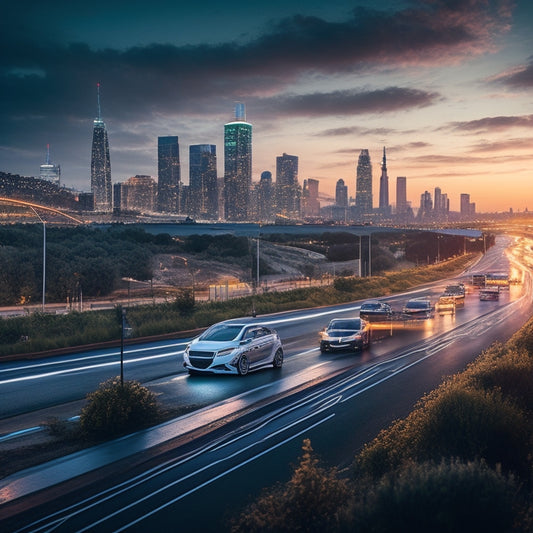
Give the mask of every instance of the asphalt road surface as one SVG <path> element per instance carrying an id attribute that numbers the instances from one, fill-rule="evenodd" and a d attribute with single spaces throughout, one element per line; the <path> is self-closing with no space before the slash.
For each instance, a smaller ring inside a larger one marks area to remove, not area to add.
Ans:
<path id="1" fill-rule="evenodd" d="M 317 333 L 332 317 L 357 315 L 360 303 L 289 313 L 262 318 L 278 330 L 285 346 L 285 363 L 282 370 L 265 369 L 247 376 L 188 376 L 181 365 L 184 341 L 148 344 L 127 349 L 125 378 L 143 381 L 167 403 L 207 406 L 193 414 L 151 431 L 136 434 L 46 468 L 14 476 L 0 482 L 0 517 L 5 531 L 144 531 L 148 530 L 223 531 L 229 518 L 259 494 L 262 488 L 287 479 L 301 451 L 302 439 L 310 438 L 314 449 L 329 465 L 349 466 L 355 452 L 395 418 L 405 416 L 424 393 L 436 387 L 443 377 L 461 370 L 494 340 L 506 341 L 531 315 L 532 306 L 530 269 L 533 265 L 531 241 L 501 238 L 472 271 L 505 270 L 521 276 L 522 283 L 502 292 L 499 301 L 481 303 L 475 291 L 466 295 L 465 306 L 453 315 L 436 315 L 433 319 L 377 332 L 370 349 L 358 354 L 319 354 Z M 1 418 L 80 398 L 106 378 L 117 374 L 117 351 L 103 351 L 31 363 L 3 365 L 0 372 Z M 442 281 L 386 300 L 398 311 L 408 297 L 427 295 L 434 301 L 448 282 Z M 66 474 L 64 482 L 34 493 L 30 485 L 39 473 L 52 472 L 52 466 Z M 167 435 L 155 443 L 155 432 Z M 129 456 L 128 451 L 145 450 Z M 466 272 L 462 278 L 467 281 L 471 274 Z"/>

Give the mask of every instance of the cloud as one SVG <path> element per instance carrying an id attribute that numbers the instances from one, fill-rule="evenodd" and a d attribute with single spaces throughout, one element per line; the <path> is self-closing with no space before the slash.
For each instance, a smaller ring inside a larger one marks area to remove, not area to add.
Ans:
<path id="1" fill-rule="evenodd" d="M 322 137 L 337 136 L 358 135 L 362 135 L 366 136 L 371 135 L 377 135 L 384 136 L 392 134 L 394 130 L 387 128 L 363 128 L 356 126 L 351 127 L 347 127 L 335 128 L 324 130 L 318 133 L 313 134 L 313 136 Z"/>
<path id="2" fill-rule="evenodd" d="M 518 66 L 512 69 L 499 74 L 490 80 L 517 89 L 527 89 L 533 87 L 533 55 L 527 64 Z"/>
<path id="3" fill-rule="evenodd" d="M 520 138 L 506 139 L 502 141 L 484 142 L 471 146 L 471 152 L 483 152 L 489 153 L 501 151 L 507 151 L 526 150 L 530 153 L 533 146 L 533 138 L 529 137 L 530 138 Z M 511 158 L 514 158 L 512 154 Z M 532 157 L 529 154 L 528 157 Z"/>
<path id="4" fill-rule="evenodd" d="M 459 131 L 474 132 L 501 132 L 516 127 L 533 128 L 533 115 L 523 115 L 521 116 L 507 116 L 487 117 L 476 120 L 461 122 L 453 122 L 444 127 Z"/>

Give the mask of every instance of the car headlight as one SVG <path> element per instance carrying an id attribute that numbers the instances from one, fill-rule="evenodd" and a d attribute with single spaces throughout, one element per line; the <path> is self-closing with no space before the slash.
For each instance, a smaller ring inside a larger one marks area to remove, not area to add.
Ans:
<path id="1" fill-rule="evenodd" d="M 226 356 L 230 354 L 234 351 L 234 348 L 228 348 L 220 350 L 219 350 L 216 355 L 217 356 Z"/>

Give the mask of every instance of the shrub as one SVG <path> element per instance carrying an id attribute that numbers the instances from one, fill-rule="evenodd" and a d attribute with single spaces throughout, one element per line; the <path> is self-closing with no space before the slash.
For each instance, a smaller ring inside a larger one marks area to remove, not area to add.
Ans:
<path id="1" fill-rule="evenodd" d="M 160 418 L 160 410 L 153 393 L 136 381 L 126 381 L 122 385 L 118 376 L 101 384 L 97 390 L 87 396 L 88 403 L 82 410 L 80 417 L 80 429 L 86 437 L 97 439 L 107 438 L 134 431 L 153 423 Z"/>
<path id="2" fill-rule="evenodd" d="M 513 507 L 517 487 L 513 478 L 504 476 L 500 471 L 490 469 L 483 461 L 463 462 L 452 460 L 433 463 L 409 464 L 398 472 L 385 476 L 374 485 L 360 487 L 355 501 L 341 517 L 343 524 L 341 531 L 356 531 L 362 533 L 387 533 L 393 531 L 408 531 L 412 533 L 448 533 L 460 531 L 491 533 L 512 531 L 515 514 Z"/>
<path id="3" fill-rule="evenodd" d="M 285 485 L 278 485 L 269 491 L 264 493 L 255 503 L 234 522 L 232 529 L 232 533 L 277 532 L 293 531 L 318 532 L 330 531 L 336 524 L 338 510 L 345 505 L 351 496 L 351 492 L 347 480 L 338 479 L 336 469 L 326 469 L 319 466 L 318 461 L 314 453 L 309 439 L 305 439 L 302 446 L 303 452 L 298 465 L 294 470 L 292 477 Z"/>

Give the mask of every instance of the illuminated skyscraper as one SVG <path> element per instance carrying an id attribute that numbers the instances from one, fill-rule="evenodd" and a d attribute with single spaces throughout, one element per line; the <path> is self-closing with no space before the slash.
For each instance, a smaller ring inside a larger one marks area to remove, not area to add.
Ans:
<path id="1" fill-rule="evenodd" d="M 46 162 L 40 165 L 40 179 L 48 181 L 53 183 L 58 186 L 60 186 L 60 177 L 61 173 L 60 169 L 60 165 L 55 165 L 51 163 L 50 158 L 50 148 L 49 144 L 47 145 Z"/>
<path id="2" fill-rule="evenodd" d="M 97 86 L 97 117 L 93 123 L 93 133 L 91 163 L 91 189 L 94 199 L 94 211 L 112 212 L 112 191 L 111 172 L 109 148 L 108 136 L 105 124 L 101 117 L 100 100 L 100 83 Z"/>
<path id="3" fill-rule="evenodd" d="M 408 206 L 407 202 L 406 181 L 406 177 L 397 177 L 396 186 L 396 214 L 401 215 L 406 214 Z"/>
<path id="4" fill-rule="evenodd" d="M 389 194 L 389 179 L 387 173 L 386 161 L 386 157 L 385 146 L 383 149 L 383 155 L 382 164 L 381 168 L 382 172 L 380 179 L 379 202 L 379 209 L 382 214 L 386 214 L 390 213 Z"/>
<path id="5" fill-rule="evenodd" d="M 242 221 L 247 220 L 251 184 L 252 154 L 252 125 L 246 121 L 244 104 L 238 103 L 235 109 L 235 120 L 224 125 L 224 193 L 225 219 L 232 221 Z"/>
<path id="6" fill-rule="evenodd" d="M 272 177 L 272 173 L 269 171 L 263 171 L 261 174 L 260 180 L 256 188 L 257 190 L 257 216 L 258 220 L 263 222 L 270 221 L 273 217 L 275 199 L 274 196 L 274 189 Z"/>
<path id="7" fill-rule="evenodd" d="M 180 212 L 180 197 L 181 177 L 179 147 L 179 141 L 178 136 L 164 136 L 158 138 L 158 161 L 157 208 L 159 212 L 163 212 L 176 214 Z"/>
<path id="8" fill-rule="evenodd" d="M 189 201 L 190 213 L 195 217 L 199 216 L 209 219 L 218 219 L 218 199 L 217 176 L 216 153 L 216 146 L 209 144 L 201 144 L 199 145 L 190 145 L 189 150 Z"/>
<path id="9" fill-rule="evenodd" d="M 356 193 L 355 206 L 361 214 L 367 214 L 372 213 L 373 204 L 372 193 L 372 167 L 368 150 L 363 148 L 359 156 L 357 168 L 356 187 Z"/>

